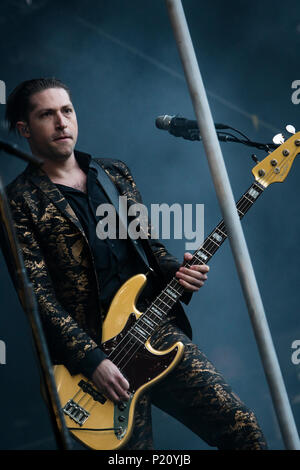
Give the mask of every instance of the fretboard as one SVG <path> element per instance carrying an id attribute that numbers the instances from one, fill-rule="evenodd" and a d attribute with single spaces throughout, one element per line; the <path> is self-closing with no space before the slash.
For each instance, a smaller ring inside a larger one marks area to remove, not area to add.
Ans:
<path id="1" fill-rule="evenodd" d="M 144 343 L 164 320 L 174 305 L 181 297 L 185 291 L 184 287 L 179 282 L 175 275 L 172 279 L 135 323 L 132 329 L 131 333 L 138 342 Z M 207 264 L 223 243 L 227 238 L 227 233 L 224 221 L 222 220 L 205 240 L 201 247 L 193 253 L 193 257 L 190 261 L 183 264 L 184 267 L 189 267 L 192 265 L 200 265 Z M 236 205 L 239 216 L 241 220 L 265 189 L 264 187 L 255 181 L 239 200 Z"/>

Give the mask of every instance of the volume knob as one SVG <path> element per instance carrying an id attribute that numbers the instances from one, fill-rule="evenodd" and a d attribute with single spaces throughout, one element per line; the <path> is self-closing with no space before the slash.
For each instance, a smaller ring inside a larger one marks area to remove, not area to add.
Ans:
<path id="1" fill-rule="evenodd" d="M 121 411 L 125 410 L 127 405 L 123 402 L 120 402 L 118 405 L 119 410 Z"/>

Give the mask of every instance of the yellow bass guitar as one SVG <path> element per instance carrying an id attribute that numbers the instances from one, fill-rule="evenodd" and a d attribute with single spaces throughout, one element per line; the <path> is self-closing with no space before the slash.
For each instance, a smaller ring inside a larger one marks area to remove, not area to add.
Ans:
<path id="1" fill-rule="evenodd" d="M 147 281 L 145 274 L 138 274 L 127 281 L 119 290 L 115 296 L 103 324 L 102 332 L 101 347 L 111 361 L 117 365 L 130 384 L 130 402 L 115 404 L 98 391 L 92 382 L 82 375 L 71 376 L 66 368 L 60 365 L 54 367 L 54 375 L 67 426 L 74 437 L 93 450 L 116 450 L 124 447 L 130 438 L 134 424 L 135 407 L 138 399 L 145 390 L 165 377 L 179 362 L 183 353 L 183 344 L 178 342 L 165 351 L 158 351 L 152 348 L 150 340 L 152 334 L 166 318 L 170 310 L 180 298 L 184 291 L 175 276 L 168 284 L 147 309 L 143 313 L 138 311 L 136 307 L 137 300 Z M 252 169 L 255 180 L 250 187 L 239 200 L 236 205 L 239 216 L 243 217 L 269 184 L 284 181 L 289 172 L 294 159 L 300 151 L 300 132 L 291 137 Z M 206 239 L 200 248 L 194 252 L 193 257 L 185 266 L 193 264 L 207 264 L 227 237 L 225 224 L 222 220 Z"/>

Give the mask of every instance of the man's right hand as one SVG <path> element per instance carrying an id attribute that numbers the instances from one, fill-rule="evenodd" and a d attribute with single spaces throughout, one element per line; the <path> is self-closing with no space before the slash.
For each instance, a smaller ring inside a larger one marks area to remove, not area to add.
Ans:
<path id="1" fill-rule="evenodd" d="M 129 401 L 129 384 L 128 382 L 114 363 L 108 359 L 104 359 L 97 367 L 92 376 L 93 381 L 101 393 L 102 393 L 109 399 L 114 402 L 125 401 Z"/>

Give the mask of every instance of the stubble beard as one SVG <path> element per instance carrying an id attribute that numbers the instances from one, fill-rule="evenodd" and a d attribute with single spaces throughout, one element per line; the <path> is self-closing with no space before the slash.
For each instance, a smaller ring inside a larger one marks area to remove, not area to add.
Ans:
<path id="1" fill-rule="evenodd" d="M 59 152 L 59 149 L 54 147 L 50 145 L 46 148 L 40 149 L 37 148 L 31 152 L 34 153 L 38 156 L 49 161 L 56 162 L 58 163 L 67 161 L 72 155 L 74 150 L 75 145 L 71 145 L 65 148 L 64 151 L 62 148 Z"/>
<path id="2" fill-rule="evenodd" d="M 73 152 L 73 148 L 63 153 L 62 152 L 58 152 L 52 151 L 54 152 L 49 152 L 49 155 L 47 156 L 48 160 L 50 160 L 54 162 L 63 162 L 68 160 L 71 156 Z"/>

